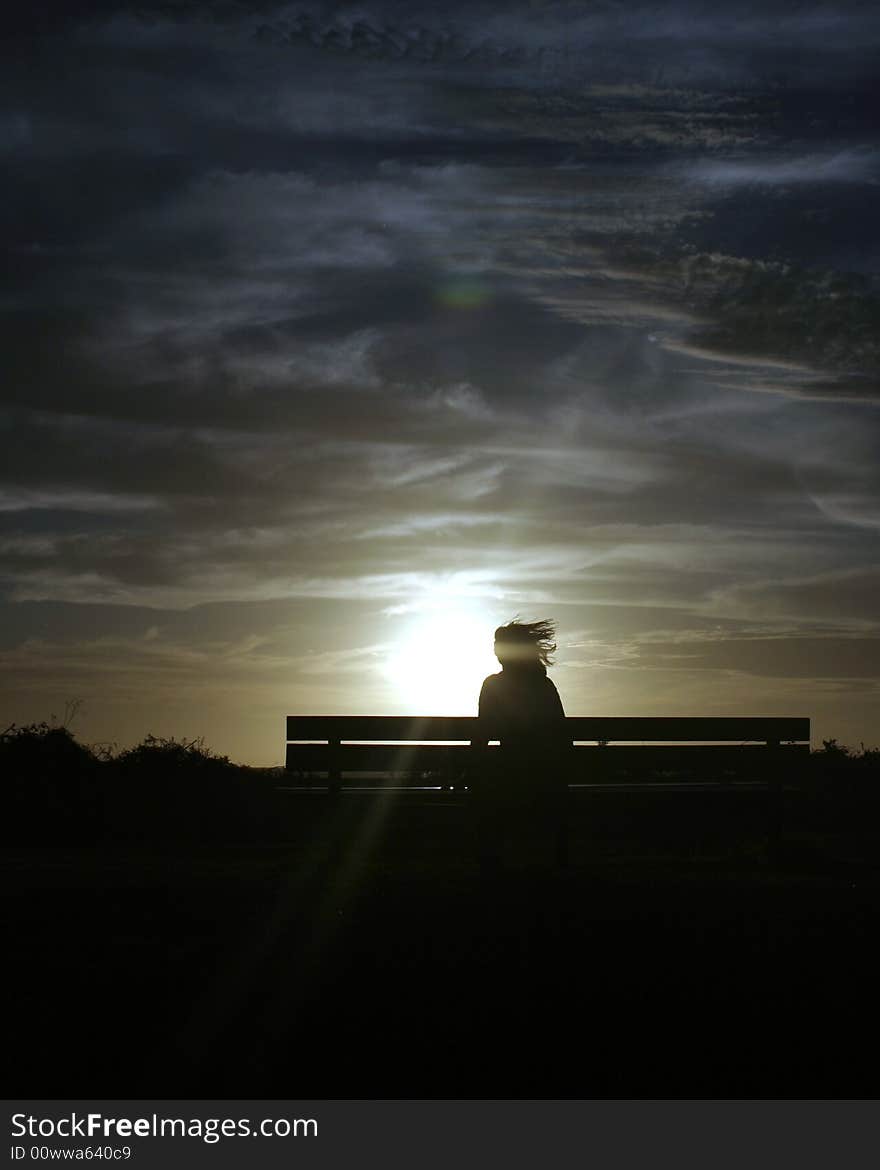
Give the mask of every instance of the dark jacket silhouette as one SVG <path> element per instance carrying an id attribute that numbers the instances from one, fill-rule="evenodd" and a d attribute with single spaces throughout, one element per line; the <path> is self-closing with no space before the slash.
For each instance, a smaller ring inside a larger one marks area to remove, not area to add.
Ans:
<path id="1" fill-rule="evenodd" d="M 565 744 L 564 710 L 556 687 L 548 677 L 542 662 L 505 663 L 503 671 L 485 678 L 479 700 L 480 779 L 475 786 L 482 798 L 494 804 L 518 804 L 548 797 L 565 786 L 562 756 Z M 500 748 L 483 748 L 491 740 L 499 740 Z"/>
<path id="2" fill-rule="evenodd" d="M 564 718 L 564 710 L 556 687 L 547 676 L 546 668 L 539 662 L 507 663 L 501 671 L 486 678 L 481 689 L 478 713 L 490 733 L 489 738 L 501 740 L 504 746 L 538 737 L 552 731 L 554 725 Z"/>

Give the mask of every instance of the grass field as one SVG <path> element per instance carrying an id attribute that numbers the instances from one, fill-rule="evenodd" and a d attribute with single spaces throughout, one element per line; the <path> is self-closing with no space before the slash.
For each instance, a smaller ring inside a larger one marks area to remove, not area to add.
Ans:
<path id="1" fill-rule="evenodd" d="M 870 825 L 855 833 L 790 823 L 783 851 L 773 862 L 767 857 L 760 808 L 743 801 L 662 800 L 658 794 L 579 802 L 573 817 L 571 870 L 560 878 L 532 859 L 488 875 L 476 863 L 463 805 L 440 794 L 375 797 L 348 793 L 338 798 L 278 795 L 270 844 L 129 843 L 8 849 L 4 859 L 10 1066 L 17 1096 L 342 1097 L 877 1096 L 878 870 Z"/>

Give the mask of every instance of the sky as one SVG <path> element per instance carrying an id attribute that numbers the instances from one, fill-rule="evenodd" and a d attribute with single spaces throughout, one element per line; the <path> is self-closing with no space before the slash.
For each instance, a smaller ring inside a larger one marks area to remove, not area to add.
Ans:
<path id="1" fill-rule="evenodd" d="M 880 11 L 868 3 L 515 3 L 78 3 L 9 16 L 0 82 L 3 268 L 0 277 L 0 599 L 0 715 L 4 727 L 77 712 L 71 727 L 84 742 L 128 745 L 150 734 L 195 738 L 245 764 L 280 763 L 286 713 L 473 714 L 498 623 L 555 617 L 559 646 L 552 674 L 569 715 L 809 715 L 815 737 L 880 746 L 880 79 Z"/>

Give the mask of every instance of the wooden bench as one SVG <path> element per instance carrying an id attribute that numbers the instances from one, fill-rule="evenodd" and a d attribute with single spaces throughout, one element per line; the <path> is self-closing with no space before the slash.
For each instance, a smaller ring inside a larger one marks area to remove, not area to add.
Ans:
<path id="1" fill-rule="evenodd" d="M 712 787 L 766 792 L 770 840 L 778 839 L 782 824 L 782 795 L 785 779 L 809 754 L 810 722 L 808 718 L 719 717 L 673 718 L 567 717 L 563 739 L 572 745 L 564 764 L 569 789 L 623 789 L 638 786 L 680 790 Z M 344 788 L 403 786 L 467 792 L 468 771 L 474 760 L 473 743 L 485 742 L 492 732 L 473 717 L 347 716 L 288 716 L 286 771 L 336 794 Z"/>

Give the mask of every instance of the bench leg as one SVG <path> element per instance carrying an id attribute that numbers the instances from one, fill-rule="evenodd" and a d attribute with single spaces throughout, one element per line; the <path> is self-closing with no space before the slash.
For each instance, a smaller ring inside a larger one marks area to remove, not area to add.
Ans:
<path id="1" fill-rule="evenodd" d="M 776 864 L 781 860 L 783 849 L 783 830 L 784 812 L 783 777 L 777 772 L 771 779 L 768 797 L 769 804 L 768 815 L 768 856 L 772 864 Z"/>

